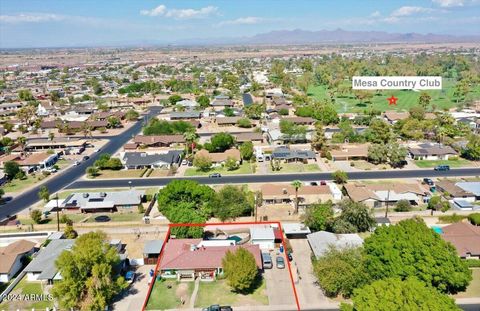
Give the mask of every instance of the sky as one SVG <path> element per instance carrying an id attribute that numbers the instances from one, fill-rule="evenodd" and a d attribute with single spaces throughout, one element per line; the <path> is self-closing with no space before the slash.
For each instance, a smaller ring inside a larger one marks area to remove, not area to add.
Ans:
<path id="1" fill-rule="evenodd" d="M 51 47 L 101 46 L 135 44 L 168 44 L 190 39 L 227 38 L 244 37 L 276 30 L 333 30 L 339 28 L 346 30 L 370 30 L 405 33 L 411 32 L 462 35 L 480 35 L 480 0 L 418 0 L 414 1 L 388 0 L 377 1 L 357 0 L 289 0 L 225 0 L 221 1 L 185 0 L 168 1 L 134 0 L 0 0 L 0 48 Z"/>

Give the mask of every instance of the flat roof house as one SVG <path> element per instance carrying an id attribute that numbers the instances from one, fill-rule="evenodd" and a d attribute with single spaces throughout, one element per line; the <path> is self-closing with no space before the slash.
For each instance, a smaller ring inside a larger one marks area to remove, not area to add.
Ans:
<path id="1" fill-rule="evenodd" d="M 299 162 L 306 163 L 310 160 L 316 160 L 316 155 L 314 151 L 310 150 L 297 150 L 291 149 L 286 146 L 281 146 L 274 149 L 271 155 L 271 158 L 274 159 L 282 160 L 286 162 Z"/>
<path id="2" fill-rule="evenodd" d="M 58 270 L 55 265 L 55 262 L 59 255 L 65 250 L 70 250 L 72 247 L 75 241 L 74 239 L 59 239 L 57 240 L 51 240 L 49 244 L 44 248 L 39 251 L 37 255 L 28 265 L 24 270 L 26 272 L 28 281 L 39 281 L 46 282 L 51 285 L 55 280 L 61 279 L 61 276 L 58 272 Z"/>
<path id="3" fill-rule="evenodd" d="M 328 251 L 331 246 L 337 249 L 343 249 L 351 247 L 357 247 L 363 245 L 363 239 L 357 234 L 335 234 L 330 232 L 324 231 L 319 231 L 307 235 L 307 239 L 312 250 L 316 258 L 320 258 Z"/>
<path id="4" fill-rule="evenodd" d="M 164 247 L 164 252 L 159 267 L 161 276 L 165 278 L 174 278 L 178 280 L 192 281 L 199 277 L 201 281 L 211 281 L 216 279 L 216 277 L 223 274 L 222 260 L 228 251 L 234 252 L 240 248 L 243 248 L 250 252 L 254 257 L 259 270 L 263 268 L 260 249 L 258 245 L 246 244 L 247 245 L 211 246 L 208 243 L 201 245 L 202 239 L 170 239 Z"/>
<path id="5" fill-rule="evenodd" d="M 175 144 L 185 144 L 185 139 L 183 135 L 177 134 L 179 135 L 154 135 L 150 136 L 142 135 L 138 135 L 133 138 L 133 142 L 137 147 L 142 145 L 150 147 L 170 147 Z"/>
<path id="6" fill-rule="evenodd" d="M 169 168 L 173 165 L 179 165 L 181 161 L 183 151 L 179 150 L 170 150 L 166 153 L 150 154 L 143 152 L 126 152 L 123 156 L 122 161 L 126 169 L 132 169 L 155 168 Z"/>
<path id="7" fill-rule="evenodd" d="M 185 111 L 183 112 L 171 112 L 170 115 L 170 120 L 183 120 L 200 119 L 201 115 L 201 112 L 199 111 Z"/>
<path id="8" fill-rule="evenodd" d="M 10 281 L 22 267 L 24 257 L 31 254 L 34 252 L 36 243 L 30 241 L 24 240 L 18 240 L 4 247 L 0 247 L 0 283 L 5 283 Z"/>
<path id="9" fill-rule="evenodd" d="M 337 148 L 333 148 L 330 152 L 333 161 L 340 161 L 361 160 L 368 160 L 368 152 L 369 144 L 342 144 L 335 147 Z"/>
<path id="10" fill-rule="evenodd" d="M 129 209 L 137 207 L 143 200 L 145 195 L 145 191 L 141 190 L 130 189 L 130 190 L 106 192 L 83 192 L 70 194 L 64 201 L 60 207 L 64 209 L 79 209 L 82 213 L 93 212 L 112 212 L 117 211 L 120 209 Z"/>
<path id="11" fill-rule="evenodd" d="M 274 229 L 269 225 L 263 225 L 265 226 L 257 225 L 250 228 L 251 243 L 258 246 L 263 250 L 271 250 L 275 248 L 275 234 Z"/>
<path id="12" fill-rule="evenodd" d="M 239 150 L 237 149 L 229 149 L 224 152 L 218 153 L 211 153 L 207 150 L 206 149 L 202 149 L 197 152 L 195 156 L 204 156 L 210 158 L 213 164 L 218 166 L 225 162 L 228 158 L 232 158 L 236 160 L 237 162 L 241 162 L 241 155 Z"/>
<path id="13" fill-rule="evenodd" d="M 460 183 L 454 183 L 453 181 L 447 180 L 441 180 L 436 182 L 436 186 L 437 190 L 441 191 L 445 194 L 446 194 L 453 199 L 460 199 L 471 203 L 475 201 L 477 196 L 473 193 L 467 190 L 468 189 L 468 185 L 466 189 L 465 188 L 465 184 L 460 184 L 464 186 L 463 187 L 463 188 L 458 185 Z"/>

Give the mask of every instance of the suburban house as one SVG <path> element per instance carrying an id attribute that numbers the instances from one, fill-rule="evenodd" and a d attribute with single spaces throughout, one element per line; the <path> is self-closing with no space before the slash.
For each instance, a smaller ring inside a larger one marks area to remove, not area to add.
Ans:
<path id="1" fill-rule="evenodd" d="M 215 119 L 216 124 L 219 126 L 235 126 L 240 119 L 243 119 L 240 117 L 219 117 Z"/>
<path id="2" fill-rule="evenodd" d="M 387 111 L 386 111 L 383 115 L 384 119 L 389 123 L 393 125 L 394 124 L 401 120 L 407 119 L 410 115 L 410 113 L 408 112 Z"/>
<path id="3" fill-rule="evenodd" d="M 48 284 L 52 284 L 56 280 L 61 279 L 61 275 L 58 272 L 58 270 L 55 265 L 55 262 L 59 255 L 65 250 L 70 250 L 72 247 L 75 241 L 74 239 L 58 239 L 56 240 L 51 240 L 49 244 L 44 248 L 42 248 L 24 270 L 26 273 L 28 281 L 40 281 L 45 282 Z"/>
<path id="4" fill-rule="evenodd" d="M 417 160 L 447 160 L 451 157 L 459 155 L 452 147 L 439 144 L 424 143 L 419 145 L 415 147 L 409 147 L 408 150 L 411 158 Z"/>
<path id="5" fill-rule="evenodd" d="M 272 204 L 290 204 L 294 205 L 295 199 L 295 188 L 288 184 L 263 184 L 261 187 L 262 196 L 263 200 L 263 204 L 267 205 Z M 333 201 L 339 201 L 334 196 L 329 186 L 327 185 L 309 186 L 304 186 L 298 188 L 298 206 L 303 208 L 320 202 Z"/>
<path id="6" fill-rule="evenodd" d="M 182 156 L 183 151 L 179 150 L 170 150 L 166 153 L 151 154 L 144 152 L 125 152 L 121 160 L 124 165 L 126 169 L 132 169 L 155 168 L 169 168 L 173 165 L 180 165 L 182 159 L 181 154 Z"/>
<path id="7" fill-rule="evenodd" d="M 159 265 L 160 275 L 165 278 L 174 278 L 180 281 L 193 281 L 198 277 L 202 281 L 211 281 L 216 279 L 216 277 L 223 274 L 222 260 L 228 251 L 233 252 L 242 247 L 252 253 L 255 258 L 256 263 L 259 270 L 263 268 L 260 249 L 258 245 L 247 244 L 242 246 L 238 245 L 223 245 L 215 246 L 215 244 L 209 243 L 205 245 L 201 245 L 202 239 L 170 239 L 164 247 L 164 252 Z"/>
<path id="8" fill-rule="evenodd" d="M 200 119 L 201 115 L 201 113 L 202 112 L 198 111 L 190 110 L 192 111 L 176 112 L 171 112 L 170 115 L 170 120 L 185 120 L 196 119 Z"/>
<path id="9" fill-rule="evenodd" d="M 218 166 L 223 164 L 228 158 L 232 158 L 238 162 L 236 163 L 241 163 L 241 155 L 239 150 L 237 149 L 229 149 L 223 152 L 219 153 L 211 153 L 205 149 L 202 149 L 197 152 L 195 156 L 203 156 L 209 158 L 212 162 L 214 166 Z"/>
<path id="10" fill-rule="evenodd" d="M 315 123 L 317 121 L 313 118 L 309 117 L 285 117 L 281 119 L 287 121 L 288 121 L 298 125 L 311 125 Z"/>
<path id="11" fill-rule="evenodd" d="M 467 222 L 459 222 L 443 227 L 441 237 L 446 241 L 451 243 L 456 249 L 458 253 L 461 258 L 472 259 L 480 259 L 480 226 L 475 226 Z"/>
<path id="12" fill-rule="evenodd" d="M 254 132 L 244 132 L 242 133 L 234 134 L 235 139 L 237 143 L 242 143 L 250 141 L 251 142 L 255 144 L 256 143 L 262 143 L 265 141 L 264 137 L 262 133 Z"/>
<path id="13" fill-rule="evenodd" d="M 456 185 L 458 187 L 464 190 L 464 191 L 472 193 L 475 197 L 476 202 L 477 201 L 480 201 L 480 182 L 457 182 Z"/>
<path id="14" fill-rule="evenodd" d="M 136 148 L 140 146 L 157 147 L 171 147 L 172 145 L 183 144 L 185 143 L 185 139 L 183 135 L 177 134 L 179 135 L 154 135 L 150 136 L 142 135 L 138 135 L 134 137 L 132 142 Z"/>
<path id="15" fill-rule="evenodd" d="M 232 108 L 234 105 L 233 101 L 227 96 L 223 95 L 219 95 L 214 98 L 214 99 L 210 104 L 210 106 L 214 107 L 214 108 L 215 111 L 219 111 L 223 110 L 228 107 L 228 108 Z"/>
<path id="16" fill-rule="evenodd" d="M 331 247 L 338 249 L 343 249 L 351 247 L 360 247 L 363 243 L 363 239 L 357 234 L 337 234 L 325 231 L 319 231 L 307 235 L 307 239 L 313 253 L 317 259 L 322 257 Z"/>
<path id="17" fill-rule="evenodd" d="M 258 245 L 260 249 L 265 250 L 273 250 L 275 247 L 275 232 L 274 228 L 269 225 L 260 226 L 262 225 L 257 225 L 250 228 L 251 244 Z"/>
<path id="18" fill-rule="evenodd" d="M 417 205 L 423 202 L 427 194 L 418 183 L 379 183 L 373 184 L 353 183 L 349 183 L 344 185 L 346 191 L 348 196 L 352 201 L 366 204 L 367 206 L 377 208 L 386 206 L 387 203 L 392 206 L 401 200 L 407 200 L 413 205 Z"/>
<path id="19" fill-rule="evenodd" d="M 113 212 L 122 209 L 130 209 L 135 208 L 142 203 L 145 197 L 145 191 L 141 190 L 129 189 L 130 190 L 106 192 L 94 192 L 74 193 L 69 195 L 62 203 L 60 207 L 63 209 L 79 209 L 82 213 L 93 212 Z"/>
<path id="20" fill-rule="evenodd" d="M 286 146 L 281 146 L 276 148 L 275 148 L 271 154 L 271 159 L 282 160 L 286 162 L 297 162 L 308 163 L 308 160 L 312 160 L 316 161 L 316 155 L 314 151 L 310 150 L 299 150 L 291 149 Z"/>
<path id="21" fill-rule="evenodd" d="M 455 200 L 461 200 L 466 201 L 471 203 L 475 201 L 477 197 L 475 194 L 467 190 L 467 189 L 471 188 L 467 185 L 470 183 L 455 183 L 449 180 L 440 180 L 435 184 L 437 189 L 442 192 L 447 196 Z M 477 195 L 480 194 L 478 190 L 477 188 Z M 471 190 L 475 191 L 473 186 Z M 463 186 L 464 187 L 460 187 L 460 185 Z M 480 186 L 480 183 L 476 183 L 479 184 Z"/>
<path id="22" fill-rule="evenodd" d="M 189 109 L 193 109 L 199 106 L 199 105 L 196 101 L 192 100 L 185 99 L 180 101 L 179 101 L 175 104 L 178 106 L 180 106 Z"/>
<path id="23" fill-rule="evenodd" d="M 369 144 L 341 144 L 334 146 L 330 152 L 333 161 L 341 161 L 362 160 L 368 160 L 368 152 Z"/>
<path id="24" fill-rule="evenodd" d="M 88 142 L 87 140 L 82 138 L 60 137 L 55 137 L 53 140 L 49 139 L 42 139 L 28 140 L 24 150 L 30 151 L 47 150 L 55 150 L 67 155 L 72 154 L 79 154 L 83 152 Z"/>
<path id="25" fill-rule="evenodd" d="M 146 240 L 143 250 L 143 258 L 144 264 L 154 265 L 157 264 L 158 258 L 161 252 L 163 245 L 163 241 L 161 240 L 148 240 L 147 242 Z"/>
<path id="26" fill-rule="evenodd" d="M 23 261 L 26 256 L 33 254 L 35 247 L 36 243 L 30 241 L 24 240 L 18 240 L 4 247 L 0 247 L 0 283 L 6 283 L 10 281 L 23 266 Z"/>
<path id="27" fill-rule="evenodd" d="M 44 152 L 40 152 L 36 153 L 32 153 L 25 156 L 21 156 L 20 154 L 11 154 L 0 157 L 0 166 L 2 169 L 5 162 L 13 161 L 17 163 L 24 172 L 29 173 L 39 170 L 45 169 L 52 166 L 57 162 L 58 158 L 58 154 L 51 154 Z"/>

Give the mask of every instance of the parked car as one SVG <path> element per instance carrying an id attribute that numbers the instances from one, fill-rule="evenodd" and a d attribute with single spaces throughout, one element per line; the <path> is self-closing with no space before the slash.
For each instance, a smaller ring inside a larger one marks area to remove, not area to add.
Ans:
<path id="1" fill-rule="evenodd" d="M 450 170 L 450 166 L 448 165 L 439 165 L 435 167 L 434 170 L 437 171 L 446 171 Z"/>
<path id="2" fill-rule="evenodd" d="M 133 271 L 127 271 L 125 274 L 125 281 L 127 281 L 129 283 L 133 283 L 135 280 L 135 272 Z"/>
<path id="3" fill-rule="evenodd" d="M 97 153 L 101 151 L 101 149 L 99 148 L 97 149 L 95 149 L 94 152 Z"/>
<path id="4" fill-rule="evenodd" d="M 276 259 L 276 267 L 279 269 L 284 269 L 285 267 L 285 261 L 283 257 L 281 256 L 277 256 Z"/>
<path id="5" fill-rule="evenodd" d="M 79 161 L 75 161 L 73 165 L 76 166 L 80 165 L 80 162 Z"/>
<path id="6" fill-rule="evenodd" d="M 424 183 L 430 186 L 433 186 L 434 184 L 433 180 L 429 178 L 424 178 L 423 181 Z"/>
<path id="7" fill-rule="evenodd" d="M 323 181 L 320 181 L 320 185 L 326 185 L 327 184 L 325 180 L 321 180 Z"/>
<path id="8" fill-rule="evenodd" d="M 273 266 L 272 259 L 269 253 L 263 253 L 262 251 L 261 256 L 262 254 L 263 268 L 266 269 L 271 269 Z"/>
<path id="9" fill-rule="evenodd" d="M 188 160 L 184 159 L 181 163 L 181 165 L 188 165 Z"/>
<path id="10" fill-rule="evenodd" d="M 85 156 L 81 159 L 84 161 L 86 161 L 90 159 L 90 157 L 89 156 Z"/>
<path id="11" fill-rule="evenodd" d="M 57 169 L 55 167 L 50 167 L 45 170 L 51 173 L 53 173 L 57 172 Z"/>
<path id="12" fill-rule="evenodd" d="M 311 186 L 318 186 L 318 183 L 316 181 L 312 181 L 312 182 L 307 183 L 307 186 L 309 184 Z"/>
<path id="13" fill-rule="evenodd" d="M 293 260 L 293 256 L 292 256 L 291 252 L 288 252 L 287 256 L 289 261 L 292 261 Z"/>
<path id="14" fill-rule="evenodd" d="M 213 173 L 208 176 L 211 178 L 218 178 L 222 177 L 220 173 Z"/>
<path id="15" fill-rule="evenodd" d="M 233 311 L 233 308 L 229 306 L 212 305 L 206 308 L 203 308 L 202 311 Z"/>

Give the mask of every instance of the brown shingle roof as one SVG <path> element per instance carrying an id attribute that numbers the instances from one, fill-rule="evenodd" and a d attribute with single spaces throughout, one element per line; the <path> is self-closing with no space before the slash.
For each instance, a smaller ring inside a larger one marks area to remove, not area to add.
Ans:
<path id="1" fill-rule="evenodd" d="M 230 157 L 234 158 L 235 160 L 240 161 L 241 159 L 240 151 L 237 149 L 229 149 L 222 153 L 211 153 L 205 149 L 202 149 L 196 153 L 196 155 L 209 157 L 210 158 L 212 162 L 217 163 L 223 162 L 227 160 Z"/>
<path id="2" fill-rule="evenodd" d="M 139 144 L 152 145 L 160 143 L 162 144 L 169 145 L 175 143 L 185 143 L 185 139 L 184 136 L 179 134 L 180 135 L 155 135 L 151 136 L 143 135 L 138 135 L 134 137 L 133 142 Z"/>
<path id="3" fill-rule="evenodd" d="M 443 233 L 441 235 L 443 239 L 453 244 L 457 250 L 458 254 L 462 257 L 467 257 L 468 254 L 474 256 L 480 256 L 480 227 L 471 224 L 466 222 L 458 222 L 442 228 Z"/>
<path id="4" fill-rule="evenodd" d="M 264 139 L 263 135 L 262 133 L 252 132 L 243 132 L 245 133 L 240 133 L 235 135 L 237 143 L 238 142 L 257 141 L 263 141 Z"/>
<path id="5" fill-rule="evenodd" d="M 0 273 L 5 273 L 5 274 L 10 272 L 14 263 L 18 256 L 26 253 L 32 250 L 32 248 L 37 244 L 30 241 L 23 240 L 19 240 L 12 243 L 5 247 L 0 248 Z"/>

